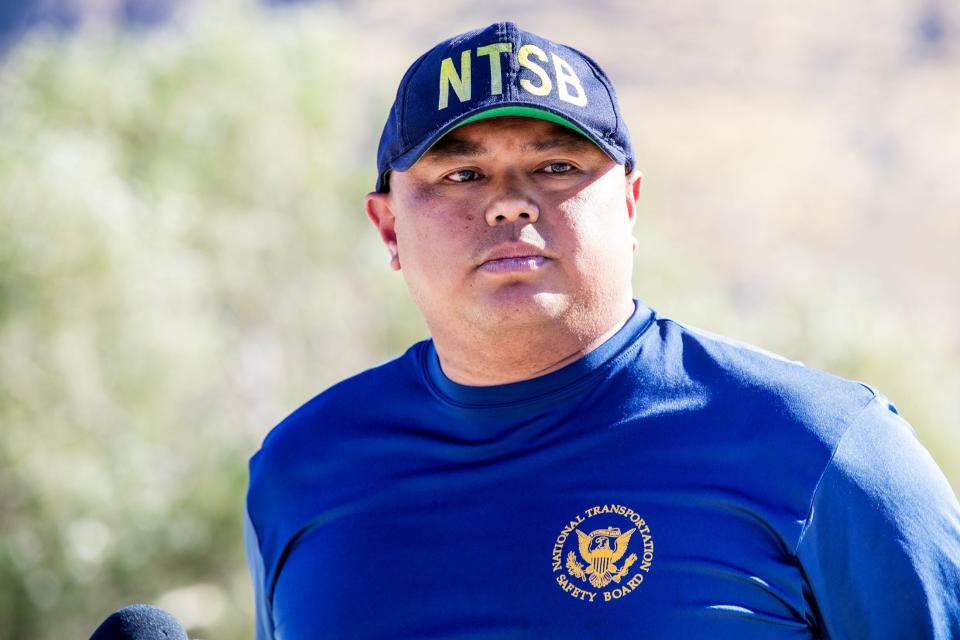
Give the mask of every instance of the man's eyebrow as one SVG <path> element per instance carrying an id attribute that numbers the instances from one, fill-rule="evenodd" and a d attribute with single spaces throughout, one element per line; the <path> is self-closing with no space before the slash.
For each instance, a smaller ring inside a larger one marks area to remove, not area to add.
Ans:
<path id="1" fill-rule="evenodd" d="M 481 155 L 486 152 L 486 148 L 480 143 L 461 139 L 454 137 L 446 136 L 437 142 L 424 154 L 423 159 L 431 158 L 438 159 L 452 157 L 461 157 L 465 156 L 472 157 Z"/>
<path id="2" fill-rule="evenodd" d="M 525 145 L 527 149 L 539 152 L 557 149 L 580 150 L 589 149 L 595 147 L 594 143 L 582 136 L 573 132 L 559 132 L 549 137 L 534 141 Z"/>
<path id="3" fill-rule="evenodd" d="M 489 151 L 482 143 L 451 136 L 445 136 L 438 141 L 423 155 L 423 159 L 434 160 L 457 157 L 474 157 L 483 155 Z M 588 139 L 574 132 L 559 131 L 547 137 L 527 143 L 523 146 L 524 149 L 539 152 L 549 151 L 558 149 L 575 150 L 585 150 L 595 148 L 595 144 Z"/>

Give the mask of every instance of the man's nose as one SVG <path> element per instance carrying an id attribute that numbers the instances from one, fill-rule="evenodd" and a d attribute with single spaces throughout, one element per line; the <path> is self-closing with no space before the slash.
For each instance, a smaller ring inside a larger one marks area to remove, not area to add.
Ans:
<path id="1" fill-rule="evenodd" d="M 504 172 L 492 186 L 496 189 L 494 196 L 484 213 L 488 225 L 494 227 L 498 225 L 522 221 L 529 223 L 536 222 L 540 215 L 540 208 L 527 191 L 523 176 L 512 172 Z"/>
<path id="2" fill-rule="evenodd" d="M 539 216 L 539 207 L 532 199 L 516 193 L 503 195 L 493 200 L 485 211 L 485 218 L 488 226 L 495 226 L 499 224 L 523 221 L 530 223 L 536 222 Z"/>

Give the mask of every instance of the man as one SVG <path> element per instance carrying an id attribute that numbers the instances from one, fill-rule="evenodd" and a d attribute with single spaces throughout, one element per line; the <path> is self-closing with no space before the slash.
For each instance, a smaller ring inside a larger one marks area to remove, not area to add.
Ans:
<path id="1" fill-rule="evenodd" d="M 381 139 L 377 187 L 365 207 L 428 325 L 433 339 L 415 344 L 402 357 L 337 384 L 310 401 L 273 430 L 251 462 L 247 540 L 257 599 L 258 638 L 960 638 L 960 507 L 940 471 L 886 398 L 872 389 L 664 319 L 631 296 L 632 232 L 642 181 L 611 84 L 599 67 L 584 55 L 503 22 L 444 41 L 416 61 L 404 76 Z"/>

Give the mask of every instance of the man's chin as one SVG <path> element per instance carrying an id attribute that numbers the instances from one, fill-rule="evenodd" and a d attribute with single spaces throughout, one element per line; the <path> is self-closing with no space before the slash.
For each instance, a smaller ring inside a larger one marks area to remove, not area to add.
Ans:
<path id="1" fill-rule="evenodd" d="M 532 325 L 541 326 L 562 317 L 570 306 L 569 294 L 553 291 L 539 290 L 524 283 L 515 286 L 502 287 L 484 297 L 475 307 L 478 320 L 496 330 Z"/>

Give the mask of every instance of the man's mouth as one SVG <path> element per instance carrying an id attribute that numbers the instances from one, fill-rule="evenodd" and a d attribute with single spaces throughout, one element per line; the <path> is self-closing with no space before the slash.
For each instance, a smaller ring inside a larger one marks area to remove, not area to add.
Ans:
<path id="1" fill-rule="evenodd" d="M 551 261 L 543 249 L 531 244 L 520 242 L 512 242 L 497 246 L 485 255 L 477 268 L 482 271 L 490 273 L 532 272 L 541 268 Z"/>
<path id="2" fill-rule="evenodd" d="M 550 259 L 540 255 L 527 255 L 525 256 L 515 256 L 491 259 L 481 264 L 478 268 L 483 271 L 491 273 L 526 272 L 530 272 L 535 271 L 543 267 Z"/>

